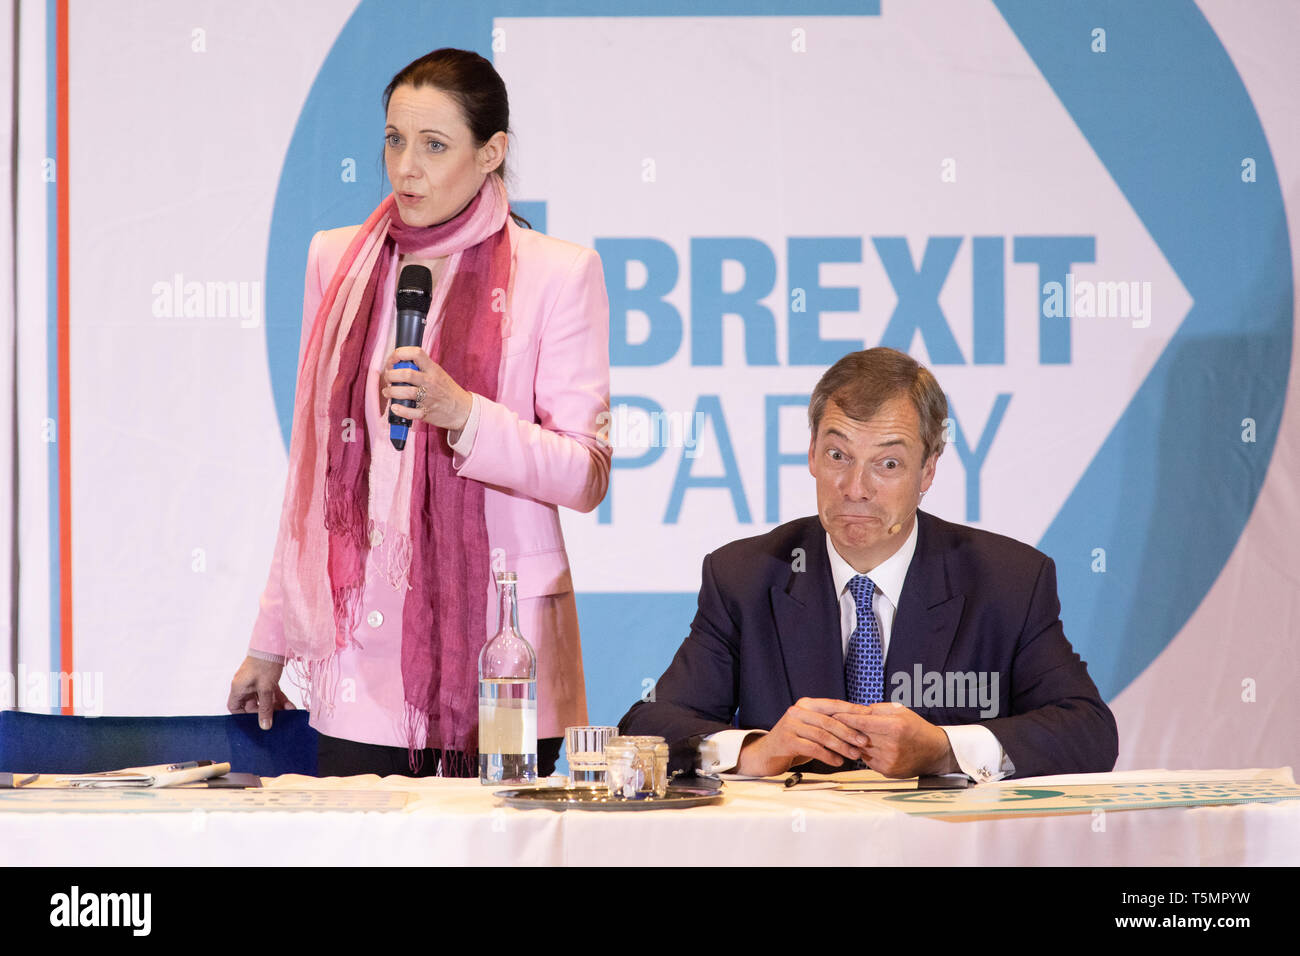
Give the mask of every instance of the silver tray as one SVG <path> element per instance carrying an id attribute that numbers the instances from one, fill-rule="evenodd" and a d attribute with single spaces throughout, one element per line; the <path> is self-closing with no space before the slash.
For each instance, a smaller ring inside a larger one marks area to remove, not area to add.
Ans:
<path id="1" fill-rule="evenodd" d="M 718 789 L 678 786 L 670 786 L 663 798 L 650 797 L 632 800 L 611 798 L 605 790 L 597 788 L 525 788 L 497 791 L 494 795 L 510 806 L 521 809 L 541 808 L 559 811 L 570 809 L 605 811 L 641 811 L 686 808 L 714 803 L 722 799 L 724 793 Z"/>

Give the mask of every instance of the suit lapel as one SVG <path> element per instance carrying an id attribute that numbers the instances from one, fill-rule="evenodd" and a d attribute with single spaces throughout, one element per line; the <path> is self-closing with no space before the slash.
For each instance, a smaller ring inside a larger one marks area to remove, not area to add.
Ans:
<path id="1" fill-rule="evenodd" d="M 892 674 L 905 670 L 911 676 L 917 665 L 924 671 L 941 671 L 945 665 L 964 608 L 964 594 L 954 593 L 947 565 L 944 532 L 933 517 L 918 510 L 918 537 L 915 552 L 904 581 L 900 602 L 892 628 L 885 670 L 885 699 L 890 700 Z"/>
<path id="2" fill-rule="evenodd" d="M 777 635 L 784 663 L 792 702 L 803 696 L 843 700 L 845 695 L 840 615 L 827 553 L 825 533 L 818 518 L 812 517 L 800 543 L 806 564 L 802 570 L 797 570 L 795 555 L 791 557 L 792 570 L 786 586 L 772 586 L 771 599 Z"/>

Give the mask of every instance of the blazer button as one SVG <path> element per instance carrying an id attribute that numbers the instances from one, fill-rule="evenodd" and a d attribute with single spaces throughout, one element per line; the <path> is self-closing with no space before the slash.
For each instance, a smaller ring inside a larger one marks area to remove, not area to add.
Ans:
<path id="1" fill-rule="evenodd" d="M 372 547 L 377 547 L 383 542 L 383 532 L 376 526 L 371 532 L 369 538 L 369 542 Z"/>
<path id="2" fill-rule="evenodd" d="M 377 628 L 382 625 L 384 618 L 382 613 L 378 610 L 373 610 L 368 614 L 367 619 L 368 624 L 373 628 Z"/>

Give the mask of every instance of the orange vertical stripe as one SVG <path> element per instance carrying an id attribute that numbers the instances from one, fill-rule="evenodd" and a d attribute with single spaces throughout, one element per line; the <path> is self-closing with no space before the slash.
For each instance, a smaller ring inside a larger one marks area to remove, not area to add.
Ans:
<path id="1" fill-rule="evenodd" d="M 59 471 L 59 541 L 61 640 L 61 671 L 73 673 L 73 659 L 71 480 L 69 385 L 70 381 L 69 340 L 70 293 L 69 224 L 69 191 L 68 0 L 57 0 L 56 47 L 56 124 L 57 244 L 58 348 L 57 365 L 59 404 L 57 416 L 57 432 Z M 73 714 L 71 701 L 62 701 L 61 713 Z M 58 686 L 71 686 L 62 682 Z"/>

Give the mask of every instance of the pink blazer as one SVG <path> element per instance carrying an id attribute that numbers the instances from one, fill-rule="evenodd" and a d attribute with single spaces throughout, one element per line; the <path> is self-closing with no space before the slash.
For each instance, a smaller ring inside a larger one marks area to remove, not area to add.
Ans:
<path id="1" fill-rule="evenodd" d="M 608 303 L 600 260 L 593 250 L 520 227 L 507 219 L 512 255 L 512 276 L 505 307 L 498 396 L 495 402 L 478 395 L 479 422 L 469 452 L 452 456 L 456 473 L 486 485 L 484 509 L 489 543 L 495 555 L 503 552 L 505 569 L 517 571 L 521 629 L 538 654 L 538 736 L 561 736 L 565 727 L 588 721 L 573 587 L 558 514 L 558 505 L 589 513 L 602 501 L 608 485 L 611 449 L 597 437 L 606 424 L 609 407 Z M 309 248 L 299 365 L 319 303 L 338 263 L 359 225 L 316 233 Z M 280 614 L 278 552 L 249 645 L 258 656 L 286 654 Z M 404 746 L 403 742 L 370 725 L 350 733 L 337 714 L 321 726 L 313 713 L 313 725 L 334 736 Z M 498 615 L 492 582 L 485 582 L 489 632 L 496 631 Z M 398 672 L 391 712 L 400 716 L 403 696 Z"/>

